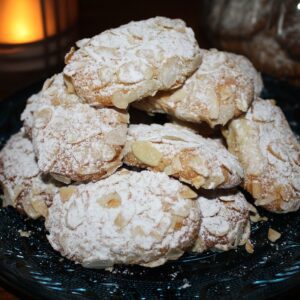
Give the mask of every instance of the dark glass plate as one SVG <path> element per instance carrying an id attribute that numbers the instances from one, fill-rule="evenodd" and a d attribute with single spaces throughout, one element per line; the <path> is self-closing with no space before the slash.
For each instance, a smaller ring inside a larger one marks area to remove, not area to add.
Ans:
<path id="1" fill-rule="evenodd" d="M 255 251 L 251 256 L 243 248 L 223 253 L 206 253 L 199 255 L 187 254 L 179 260 L 154 269 L 149 269 L 141 267 L 115 267 L 113 271 L 85 269 L 63 258 L 51 248 L 46 239 L 42 220 L 28 220 L 21 216 L 12 208 L 0 209 L 0 280 L 26 295 L 39 299 L 167 299 L 265 299 L 282 293 L 299 284 L 300 280 L 300 213 L 293 213 L 286 215 L 272 215 L 265 212 L 260 212 L 269 218 L 268 222 L 254 224 L 251 237 L 254 241 Z M 300 104 L 300 91 L 285 84 L 274 81 L 269 78 L 265 78 L 266 87 L 262 96 L 276 98 L 279 104 L 283 109 L 294 131 L 300 135 Z M 0 104 L 0 148 L 10 135 L 20 128 L 19 116 L 25 105 L 26 98 L 40 88 L 42 84 L 37 84 Z M 282 233 L 282 238 L 275 244 L 270 243 L 267 238 L 267 233 L 269 226 Z M 20 230 L 32 232 L 29 237 L 20 237 Z"/>

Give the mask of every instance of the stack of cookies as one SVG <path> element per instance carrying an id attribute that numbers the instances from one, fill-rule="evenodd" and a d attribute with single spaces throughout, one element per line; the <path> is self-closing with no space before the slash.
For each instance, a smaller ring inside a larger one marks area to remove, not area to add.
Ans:
<path id="1" fill-rule="evenodd" d="M 0 153 L 0 181 L 4 191 L 5 204 L 14 206 L 17 210 L 31 218 L 44 217 L 50 244 L 64 256 L 90 268 L 106 268 L 118 264 L 136 264 L 149 267 L 154 267 L 179 258 L 185 251 L 225 251 L 246 244 L 250 245 L 250 214 L 257 211 L 245 198 L 239 186 L 251 193 L 256 204 L 274 213 L 284 213 L 298 210 L 300 206 L 300 147 L 283 114 L 273 100 L 263 100 L 258 97 L 262 89 L 261 77 L 245 57 L 215 50 L 200 49 L 191 30 L 183 21 L 157 17 L 145 21 L 133 22 L 115 29 L 108 30 L 89 39 L 80 40 L 66 56 L 66 65 L 63 72 L 47 80 L 39 93 L 30 97 L 22 115 L 23 127 L 20 132 L 12 136 Z M 129 105 L 151 115 L 156 113 L 168 115 L 169 122 L 164 124 L 130 124 Z"/>

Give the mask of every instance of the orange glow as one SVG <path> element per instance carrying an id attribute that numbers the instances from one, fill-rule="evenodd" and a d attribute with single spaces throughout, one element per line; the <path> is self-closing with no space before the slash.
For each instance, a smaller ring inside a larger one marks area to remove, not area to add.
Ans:
<path id="1" fill-rule="evenodd" d="M 42 39 L 44 35 L 43 34 L 42 18 L 41 13 L 40 1 L 36 0 L 2 0 L 0 3 L 0 43 L 10 44 L 27 43 L 36 41 Z"/>
<path id="2" fill-rule="evenodd" d="M 43 29 L 41 0 L 0 0 L 0 44 L 15 44 L 35 42 L 41 40 L 45 37 Z M 52 36 L 56 34 L 58 30 L 61 32 L 65 30 L 74 24 L 77 18 L 77 0 L 60 0 L 59 2 L 58 15 L 60 26 L 56 27 L 55 0 L 45 0 L 45 13 L 46 19 L 45 21 L 47 36 Z"/>

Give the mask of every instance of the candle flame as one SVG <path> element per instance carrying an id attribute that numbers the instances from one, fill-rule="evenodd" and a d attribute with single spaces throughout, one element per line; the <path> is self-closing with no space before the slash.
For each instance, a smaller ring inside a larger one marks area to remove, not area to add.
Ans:
<path id="1" fill-rule="evenodd" d="M 40 2 L 39 0 L 0 0 L 0 43 L 10 44 L 23 43 L 27 43 L 36 41 L 41 40 L 44 36 L 43 32 L 42 17 Z"/>

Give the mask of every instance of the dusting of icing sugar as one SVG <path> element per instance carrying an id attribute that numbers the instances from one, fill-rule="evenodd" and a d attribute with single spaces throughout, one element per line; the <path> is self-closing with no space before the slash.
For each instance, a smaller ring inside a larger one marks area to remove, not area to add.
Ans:
<path id="1" fill-rule="evenodd" d="M 23 137 L 23 133 L 20 133 L 13 135 L 2 150 L 1 153 L 1 160 L 3 165 L 3 169 L 7 178 L 18 178 L 22 180 L 27 178 L 29 179 L 38 175 L 39 173 L 39 169 L 36 163 L 34 154 L 32 144 L 28 139 Z M 15 184 L 19 184 L 16 181 Z"/>
<path id="2" fill-rule="evenodd" d="M 274 100 L 263 100 L 258 98 L 253 103 L 250 109 L 244 117 L 233 121 L 228 130 L 228 134 L 226 138 L 230 149 L 238 156 L 245 170 L 245 181 L 244 186 L 253 196 L 256 200 L 256 204 L 264 206 L 267 209 L 274 212 L 288 212 L 297 210 L 300 206 L 300 188 L 296 178 L 300 178 L 300 145 L 290 128 L 288 123 L 280 108 L 276 106 Z"/>
<path id="3" fill-rule="evenodd" d="M 34 120 L 34 112 L 38 110 L 41 106 L 46 105 L 51 105 L 53 104 L 58 105 L 72 103 L 80 103 L 81 99 L 72 93 L 68 93 L 64 81 L 62 73 L 59 73 L 46 80 L 41 91 L 38 93 L 31 96 L 27 101 L 26 107 L 21 116 L 21 120 L 24 121 L 24 125 L 25 131 L 31 135 L 31 131 L 33 126 Z"/>
<path id="4" fill-rule="evenodd" d="M 56 190 L 56 186 L 50 181 L 42 178 L 40 171 L 36 162 L 32 144 L 30 140 L 26 138 L 22 132 L 19 132 L 11 137 L 0 153 L 0 182 L 4 190 L 5 203 L 12 205 L 22 212 L 27 214 L 30 218 L 34 218 L 47 215 L 47 207 L 52 203 L 52 196 Z"/>
<path id="5" fill-rule="evenodd" d="M 231 154 L 227 150 L 221 143 L 209 138 L 204 138 L 188 128 L 170 123 L 167 123 L 162 126 L 157 124 L 145 125 L 141 124 L 137 125 L 130 125 L 128 132 L 127 143 L 125 150 L 126 154 L 130 153 L 132 143 L 136 141 L 142 141 L 151 142 L 152 146 L 156 148 L 162 155 L 163 160 L 169 160 L 173 162 L 175 157 L 184 152 L 188 155 L 186 165 L 182 166 L 183 171 L 190 164 L 193 157 L 199 158 L 192 166 L 195 171 L 205 177 L 207 184 L 202 186 L 209 189 L 217 186 L 226 188 L 235 186 L 239 184 L 243 175 L 243 171 L 237 159 Z M 223 167 L 229 170 L 228 178 L 225 179 L 223 173 Z M 129 163 L 128 161 L 125 155 L 125 163 Z M 222 179 L 219 183 L 217 179 Z"/>
<path id="6" fill-rule="evenodd" d="M 237 191 L 229 191 L 227 192 L 221 191 L 219 192 L 214 192 L 208 199 L 204 196 L 200 196 L 197 200 L 201 221 L 200 229 L 198 239 L 196 242 L 193 250 L 197 252 L 202 252 L 208 250 L 220 250 L 225 251 L 236 248 L 237 246 L 242 244 L 248 240 L 250 233 L 250 224 L 249 213 L 251 206 L 246 200 L 242 193 Z"/>
<path id="7" fill-rule="evenodd" d="M 189 74 L 193 72 L 200 63 L 200 50 L 194 36 L 192 29 L 188 28 L 182 20 L 173 20 L 161 17 L 155 17 L 144 21 L 132 22 L 114 29 L 107 30 L 83 43 L 79 43 L 80 48 L 72 54 L 64 70 L 64 74 L 71 77 L 77 93 L 90 104 L 113 105 L 106 100 L 118 92 L 134 92 L 128 99 L 130 102 L 155 93 L 159 90 L 172 88 L 183 82 Z"/>
<path id="8" fill-rule="evenodd" d="M 164 112 L 183 120 L 197 123 L 206 122 L 212 127 L 220 124 L 225 125 L 228 121 L 244 112 L 246 112 L 253 99 L 254 93 L 254 87 L 253 82 L 256 82 L 259 75 L 249 61 L 244 57 L 229 53 L 212 49 L 210 50 L 203 50 L 203 55 L 202 62 L 197 71 L 189 78 L 185 82 L 182 87 L 173 92 L 160 93 L 153 97 L 149 97 L 141 101 L 134 103 L 134 107 L 152 113 L 156 112 L 160 113 Z M 258 85 L 257 89 L 261 89 Z"/>
<path id="9" fill-rule="evenodd" d="M 181 256 L 185 248 L 192 243 L 194 237 L 199 227 L 199 216 L 194 201 L 183 198 L 180 194 L 183 184 L 161 173 L 154 173 L 146 170 L 140 173 L 122 170 L 101 181 L 75 186 L 76 190 L 67 202 L 62 202 L 59 194 L 55 195 L 54 202 L 49 211 L 49 217 L 46 222 L 46 226 L 50 233 L 48 239 L 54 248 L 60 251 L 62 255 L 81 263 L 85 266 L 96 268 L 110 267 L 117 263 L 150 265 L 154 266 L 162 264 L 173 256 Z"/>
<path id="10" fill-rule="evenodd" d="M 66 183 L 72 180 L 80 181 L 90 179 L 97 179 L 112 173 L 117 168 L 121 165 L 122 151 L 124 145 L 126 141 L 127 125 L 129 118 L 127 113 L 106 108 L 102 109 L 98 109 L 91 107 L 87 104 L 83 104 L 78 96 L 69 93 L 63 79 L 62 73 L 54 76 L 45 83 L 42 91 L 33 99 L 29 103 L 23 113 L 24 125 L 29 127 L 35 151 L 37 156 L 39 168 L 45 173 L 49 173 L 54 174 L 55 178 Z"/>

